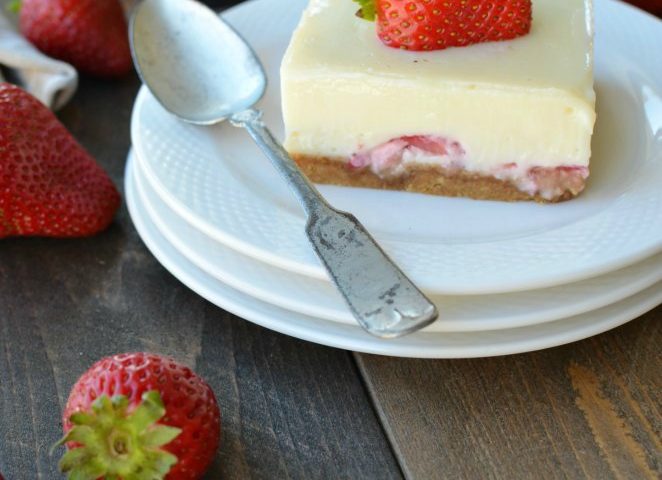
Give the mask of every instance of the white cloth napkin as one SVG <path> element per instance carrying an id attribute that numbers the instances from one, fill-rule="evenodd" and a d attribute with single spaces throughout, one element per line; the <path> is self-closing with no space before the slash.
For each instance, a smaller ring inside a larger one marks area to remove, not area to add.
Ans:
<path id="1" fill-rule="evenodd" d="M 17 32 L 0 9 L 0 65 L 10 70 L 14 79 L 25 89 L 50 108 L 56 110 L 62 107 L 68 102 L 75 92 L 78 84 L 78 76 L 76 70 L 69 64 L 55 60 L 41 53 Z M 0 8 L 7 2 L 0 1 Z"/>

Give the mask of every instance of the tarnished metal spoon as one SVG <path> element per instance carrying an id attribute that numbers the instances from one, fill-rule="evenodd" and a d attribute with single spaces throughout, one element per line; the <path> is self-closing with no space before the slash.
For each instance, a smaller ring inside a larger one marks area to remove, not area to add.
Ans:
<path id="1" fill-rule="evenodd" d="M 251 107 L 263 96 L 266 86 L 266 77 L 258 58 L 244 40 L 213 11 L 193 0 L 144 0 L 134 9 L 130 26 L 130 36 L 133 58 L 141 78 L 164 108 L 182 120 L 193 124 L 210 125 L 228 119 L 233 125 L 245 128 L 287 182 L 300 202 L 307 216 L 306 233 L 316 252 L 360 325 L 369 332 L 383 338 L 398 337 L 420 329 L 433 322 L 438 316 L 437 309 L 388 257 L 353 215 L 333 209 L 323 198 L 261 121 L 261 112 Z"/>

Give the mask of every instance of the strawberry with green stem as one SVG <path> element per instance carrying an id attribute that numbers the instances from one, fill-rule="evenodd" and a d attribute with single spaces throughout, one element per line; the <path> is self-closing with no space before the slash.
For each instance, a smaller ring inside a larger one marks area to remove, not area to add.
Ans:
<path id="1" fill-rule="evenodd" d="M 154 479 L 163 478 L 177 462 L 177 458 L 162 448 L 180 435 L 181 429 L 158 424 L 166 412 L 162 399 L 158 391 L 150 391 L 142 395 L 142 402 L 130 413 L 128 397 L 119 395 L 112 398 L 103 395 L 94 401 L 89 412 L 75 412 L 69 419 L 74 426 L 56 446 L 71 443 L 74 447 L 63 456 L 59 464 L 61 471 L 69 474 L 69 478 L 94 480 L 100 478 L 108 480 L 126 479 Z"/>
<path id="2" fill-rule="evenodd" d="M 95 480 L 101 478 L 108 480 L 199 480 L 213 460 L 220 441 L 220 412 L 214 395 L 208 384 L 188 368 L 169 358 L 143 353 L 131 353 L 105 358 L 93 365 L 77 382 L 72 390 L 63 415 L 65 436 L 58 445 L 66 444 L 69 449 L 60 462 L 60 468 L 71 480 Z"/>
<path id="3" fill-rule="evenodd" d="M 438 50 L 484 42 L 510 40 L 529 33 L 532 21 L 532 9 L 531 0 L 353 0 L 361 5 L 356 15 L 367 20 L 376 20 L 377 34 L 383 43 L 390 47 L 416 51 Z"/>

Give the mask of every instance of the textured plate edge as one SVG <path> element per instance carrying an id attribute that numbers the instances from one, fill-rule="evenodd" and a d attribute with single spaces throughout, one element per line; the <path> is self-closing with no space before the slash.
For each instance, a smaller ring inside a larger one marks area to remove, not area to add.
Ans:
<path id="1" fill-rule="evenodd" d="M 516 346 L 509 347 L 502 345 L 489 347 L 481 346 L 478 351 L 461 353 L 462 348 L 446 348 L 445 353 L 441 353 L 432 346 L 425 351 L 423 346 L 416 345 L 398 348 L 395 342 L 382 340 L 380 346 L 367 347 L 364 342 L 376 339 L 350 340 L 341 340 L 339 334 L 332 335 L 332 338 L 321 339 L 311 333 L 304 333 L 286 325 L 277 328 L 260 315 L 251 315 L 248 308 L 227 300 L 218 303 L 211 300 L 198 288 L 192 285 L 193 281 L 189 278 L 182 279 L 172 270 L 178 270 L 174 266 L 153 243 L 144 237 L 144 231 L 137 216 L 131 175 L 129 167 L 132 161 L 128 161 L 125 176 L 125 193 L 129 213 L 142 241 L 163 267 L 188 288 L 208 301 L 233 314 L 263 327 L 304 340 L 332 347 L 352 350 L 363 353 L 411 358 L 445 359 L 480 358 L 509 355 L 541 350 L 576 342 L 606 332 L 639 317 L 662 303 L 662 288 L 653 290 L 657 295 L 646 296 L 646 300 L 615 315 L 608 321 L 593 323 L 574 330 L 574 334 L 567 332 L 555 335 L 550 341 L 538 340 L 535 344 L 524 347 L 521 340 Z M 358 334 L 367 335 L 358 330 Z M 394 347 L 389 349 L 386 345 Z"/>
<path id="2" fill-rule="evenodd" d="M 280 296 L 252 288 L 243 280 L 237 280 L 228 270 L 212 268 L 183 246 L 183 241 L 165 225 L 165 221 L 156 213 L 151 203 L 145 196 L 144 189 L 151 186 L 142 184 L 145 180 L 140 164 L 134 160 L 139 154 L 134 152 L 133 172 L 134 184 L 143 205 L 157 229 L 174 248 L 195 266 L 219 281 L 244 294 L 286 310 L 346 325 L 356 325 L 348 311 L 346 318 L 341 318 L 332 310 L 311 308 L 306 302 L 296 301 L 283 301 Z M 547 323 L 582 314 L 617 303 L 642 291 L 662 280 L 662 267 L 658 274 L 649 275 L 644 279 L 636 279 L 609 296 L 603 294 L 583 302 L 578 302 L 571 308 L 563 304 L 554 309 L 548 309 L 546 313 L 533 320 L 531 316 L 522 313 L 508 317 L 504 316 L 498 320 L 475 320 L 470 322 L 454 321 L 448 323 L 437 322 L 423 331 L 429 333 L 461 333 L 489 331 L 527 327 Z M 443 313 L 443 299 L 432 298 Z M 171 215 L 178 215 L 175 211 L 170 210 Z M 488 326 L 479 323 L 494 323 Z M 249 261 L 257 261 L 252 256 Z M 288 276 L 295 273 L 287 271 Z M 193 227 L 180 217 L 188 226 Z M 223 244 L 222 248 L 231 248 Z M 164 203 L 165 208 L 169 209 L 168 205 Z M 243 254 L 235 251 L 238 256 Z M 154 195 L 158 196 L 157 192 L 153 191 Z"/>

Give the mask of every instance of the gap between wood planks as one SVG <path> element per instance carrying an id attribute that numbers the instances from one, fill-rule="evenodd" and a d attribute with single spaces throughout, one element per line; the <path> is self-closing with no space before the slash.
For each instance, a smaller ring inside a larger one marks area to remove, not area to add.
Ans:
<path id="1" fill-rule="evenodd" d="M 388 442 L 391 452 L 396 460 L 402 477 L 405 478 L 412 478 L 410 474 L 406 471 L 406 466 L 402 461 L 403 456 L 398 447 L 391 428 L 382 409 L 378 408 L 376 395 L 374 393 L 372 384 L 360 358 L 362 354 L 355 352 L 350 352 L 353 363 L 361 383 L 367 392 L 371 407 L 379 421 L 380 427 Z"/>

